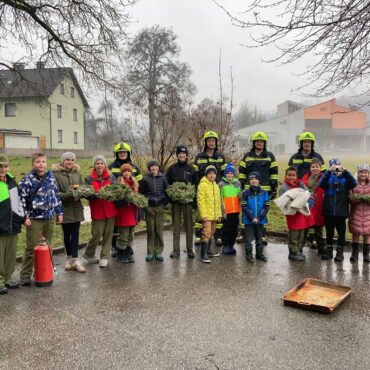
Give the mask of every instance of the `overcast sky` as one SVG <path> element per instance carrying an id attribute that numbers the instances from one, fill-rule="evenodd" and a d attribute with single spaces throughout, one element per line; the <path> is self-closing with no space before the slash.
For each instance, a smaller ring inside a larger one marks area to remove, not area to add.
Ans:
<path id="1" fill-rule="evenodd" d="M 218 60 L 220 48 L 222 52 L 222 64 L 225 94 L 229 91 L 229 79 L 230 67 L 232 66 L 234 78 L 234 96 L 237 110 L 242 102 L 247 101 L 252 105 L 256 105 L 264 111 L 274 111 L 277 104 L 288 99 L 301 101 L 303 98 L 296 93 L 290 92 L 303 82 L 294 74 L 302 70 L 303 64 L 294 66 L 282 67 L 262 62 L 262 58 L 267 58 L 277 51 L 265 49 L 249 49 L 240 45 L 248 40 L 248 31 L 233 26 L 225 13 L 210 0 L 141 0 L 131 11 L 134 23 L 130 28 L 131 33 L 136 33 L 139 29 L 157 24 L 166 27 L 170 27 L 178 36 L 178 42 L 181 48 L 180 61 L 187 62 L 191 67 L 193 72 L 192 79 L 198 90 L 195 100 L 199 101 L 205 97 L 211 97 L 217 99 L 219 95 L 218 74 Z M 223 0 L 224 5 L 233 11 L 242 11 L 248 1 L 242 0 Z"/>

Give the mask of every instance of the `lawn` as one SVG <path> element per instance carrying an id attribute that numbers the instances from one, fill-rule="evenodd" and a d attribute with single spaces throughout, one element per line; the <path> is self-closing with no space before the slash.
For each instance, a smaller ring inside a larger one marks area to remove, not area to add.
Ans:
<path id="1" fill-rule="evenodd" d="M 19 157 L 10 157 L 10 171 L 16 178 L 18 182 L 31 168 L 31 161 L 29 158 Z M 286 226 L 285 219 L 276 207 L 272 201 L 268 217 L 269 221 L 268 230 L 278 232 L 286 232 Z M 369 162 L 369 156 L 363 155 L 355 156 L 349 155 L 345 156 L 339 156 L 346 168 L 354 174 L 356 170 L 356 164 Z M 91 159 L 80 159 L 76 162 L 81 166 L 81 173 L 83 178 L 89 174 L 92 168 L 92 163 Z M 88 223 L 81 226 L 80 239 L 81 242 L 87 242 L 90 236 L 90 224 Z M 284 175 L 284 171 L 287 166 L 288 157 L 279 157 L 279 182 L 282 182 Z M 52 245 L 57 246 L 62 245 L 62 233 L 61 226 L 56 226 Z M 24 248 L 25 242 L 25 232 L 24 229 L 19 238 L 18 249 L 18 254 L 21 254 Z M 59 159 L 57 158 L 49 158 L 48 162 L 50 168 L 54 163 L 58 163 Z M 166 222 L 170 222 L 170 213 L 168 210 L 165 217 Z M 138 228 L 141 229 L 145 227 L 145 222 L 141 222 Z M 329 156 L 324 156 L 327 161 Z M 108 161 L 109 162 L 114 158 L 109 158 Z M 350 234 L 348 233 L 347 237 L 350 238 Z"/>

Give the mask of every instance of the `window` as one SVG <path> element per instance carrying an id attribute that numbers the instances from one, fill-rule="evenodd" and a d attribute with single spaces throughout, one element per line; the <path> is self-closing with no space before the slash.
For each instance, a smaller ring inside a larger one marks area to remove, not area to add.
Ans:
<path id="1" fill-rule="evenodd" d="M 74 132 L 74 144 L 78 144 L 78 132 Z"/>
<path id="2" fill-rule="evenodd" d="M 16 103 L 5 103 L 5 117 L 15 117 L 16 115 Z"/>
<path id="3" fill-rule="evenodd" d="M 73 109 L 73 121 L 77 121 L 77 109 Z"/>
<path id="4" fill-rule="evenodd" d="M 75 88 L 73 87 L 72 86 L 70 92 L 71 98 L 74 98 L 75 96 Z"/>
<path id="5" fill-rule="evenodd" d="M 61 105 L 57 105 L 57 118 L 62 118 L 62 107 Z"/>
<path id="6" fill-rule="evenodd" d="M 62 95 L 66 94 L 65 93 L 64 83 L 60 83 L 60 94 Z"/>
<path id="7" fill-rule="evenodd" d="M 63 130 L 58 130 L 58 143 L 63 143 Z"/>

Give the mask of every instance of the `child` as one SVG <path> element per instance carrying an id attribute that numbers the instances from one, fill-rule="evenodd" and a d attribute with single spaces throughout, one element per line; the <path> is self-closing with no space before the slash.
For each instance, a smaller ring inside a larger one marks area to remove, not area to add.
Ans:
<path id="1" fill-rule="evenodd" d="M 264 227 L 267 223 L 266 215 L 267 215 L 269 208 L 269 196 L 267 192 L 260 187 L 260 174 L 257 172 L 251 172 L 248 177 L 250 187 L 242 193 L 242 205 L 243 213 L 242 220 L 245 227 L 244 235 L 246 246 L 246 258 L 247 262 L 254 263 L 252 249 L 253 251 L 252 242 L 255 239 L 256 249 L 256 259 L 266 262 L 267 259 L 263 252 L 264 247 L 263 242 Z"/>
<path id="2" fill-rule="evenodd" d="M 357 262 L 358 259 L 360 236 L 363 235 L 363 261 L 369 263 L 370 261 L 369 253 L 370 245 L 370 182 L 369 176 L 370 166 L 367 164 L 361 164 L 357 166 L 358 178 L 358 185 L 350 191 L 349 200 L 350 198 L 350 212 L 349 227 L 352 234 L 352 253 L 350 259 L 351 262 Z M 368 197 L 367 202 L 364 198 L 363 200 L 356 199 L 356 196 Z"/>
<path id="3" fill-rule="evenodd" d="M 147 168 L 149 172 L 140 182 L 139 189 L 142 194 L 148 198 L 148 206 L 145 211 L 146 216 L 147 236 L 147 252 L 146 261 L 149 262 L 154 258 L 161 263 L 164 259 L 162 254 L 164 249 L 163 234 L 163 220 L 164 206 L 169 202 L 165 191 L 167 190 L 168 184 L 166 177 L 159 171 L 159 163 L 155 160 L 150 160 L 148 163 Z"/>
<path id="4" fill-rule="evenodd" d="M 216 182 L 217 171 L 215 166 L 210 165 L 205 168 L 205 175 L 201 180 L 197 192 L 197 202 L 199 219 L 200 219 L 202 223 L 201 246 L 201 260 L 205 263 L 210 263 L 209 257 L 218 257 L 220 253 L 213 253 L 211 250 L 211 241 L 214 234 L 215 233 L 216 223 L 221 220 L 222 215 L 220 190 Z"/>
<path id="5" fill-rule="evenodd" d="M 91 225 L 91 232 L 92 236 L 89 241 L 83 256 L 90 264 L 99 263 L 99 267 L 104 268 L 108 266 L 109 255 L 111 247 L 115 217 L 117 214 L 115 203 L 104 199 L 100 199 L 96 197 L 89 198 L 89 202 L 92 222 Z M 115 177 L 107 171 L 107 162 L 104 156 L 100 155 L 96 155 L 93 159 L 93 168 L 90 175 L 85 178 L 85 184 L 93 186 L 95 193 L 98 193 L 100 189 L 115 182 Z M 102 238 L 102 244 L 100 256 L 100 261 L 95 256 L 96 248 Z"/>
<path id="6" fill-rule="evenodd" d="M 79 234 L 81 222 L 84 221 L 84 215 L 83 206 L 79 197 L 75 197 L 67 193 L 72 185 L 79 185 L 83 184 L 80 172 L 80 167 L 75 163 L 76 157 L 74 153 L 68 152 L 62 154 L 60 162 L 53 166 L 53 172 L 56 179 L 61 196 L 64 216 L 62 225 L 64 244 L 67 257 L 65 268 L 66 271 L 76 271 L 82 273 L 86 272 L 85 268 L 82 264 L 78 257 Z"/>
<path id="7" fill-rule="evenodd" d="M 304 240 L 304 236 L 305 230 L 311 226 L 313 221 L 310 217 L 303 214 L 299 211 L 294 214 L 290 215 L 286 215 L 286 219 L 288 228 L 288 242 L 289 254 L 288 259 L 293 261 L 304 262 L 305 260 L 305 256 L 302 252 Z M 283 185 L 279 188 L 279 196 L 292 189 L 297 189 L 299 188 L 308 191 L 308 188 L 298 179 L 296 167 L 287 167 L 286 173 Z M 314 204 L 312 196 L 310 199 L 310 205 Z"/>
<path id="8" fill-rule="evenodd" d="M 311 216 L 314 232 L 314 237 L 317 244 L 318 250 L 318 255 L 324 255 L 326 252 L 326 243 L 325 239 L 323 235 L 323 228 L 325 224 L 324 218 L 322 212 L 323 205 L 324 193 L 323 189 L 319 186 L 320 180 L 322 176 L 321 168 L 322 164 L 320 160 L 315 157 L 310 164 L 309 171 L 310 171 L 303 176 L 302 181 L 309 189 L 311 193 L 315 195 L 315 202 L 313 206 L 310 210 L 311 212 Z M 308 228 L 306 232 L 308 235 Z"/>
<path id="9" fill-rule="evenodd" d="M 333 259 L 333 247 L 334 229 L 336 229 L 338 234 L 338 240 L 337 253 L 334 260 L 337 262 L 342 262 L 344 258 L 343 253 L 345 241 L 346 225 L 346 220 L 349 216 L 349 191 L 356 186 L 356 181 L 350 173 L 350 172 L 346 170 L 338 159 L 333 159 L 329 161 L 329 170 L 326 171 L 322 177 L 319 185 L 324 189 L 325 193 L 324 198 L 323 213 L 325 221 L 327 244 L 327 251 L 322 257 L 322 259 Z"/>
<path id="10" fill-rule="evenodd" d="M 33 259 L 34 247 L 39 243 L 41 233 L 49 243 L 51 243 L 54 229 L 55 215 L 57 215 L 57 224 L 63 223 L 62 205 L 59 191 L 56 180 L 52 172 L 47 170 L 47 157 L 42 153 L 35 153 L 32 157 L 32 165 L 33 169 L 25 176 L 21 180 L 19 184 L 20 196 L 22 202 L 25 209 L 26 243 L 26 247 L 23 256 L 21 274 L 21 285 L 28 286 L 31 284 L 31 277 L 33 269 Z"/>
<path id="11" fill-rule="evenodd" d="M 235 255 L 236 251 L 234 247 L 238 232 L 239 220 L 239 216 L 241 209 L 240 205 L 241 191 L 241 184 L 237 178 L 235 178 L 236 173 L 235 168 L 231 162 L 226 167 L 224 171 L 225 176 L 222 179 L 218 185 L 220 189 L 222 201 L 221 205 L 222 207 L 223 224 L 222 231 L 222 242 L 223 246 L 222 251 L 224 255 Z"/>
<path id="12" fill-rule="evenodd" d="M 134 262 L 133 256 L 128 248 L 129 236 L 133 234 L 134 229 L 137 224 L 138 214 L 138 208 L 134 205 L 121 200 L 116 203 L 118 214 L 115 220 L 115 225 L 119 234 L 116 245 L 117 251 L 117 262 L 130 263 Z M 137 192 L 139 187 L 138 181 L 136 179 L 133 175 L 133 168 L 128 162 L 120 167 L 121 177 L 118 177 L 117 182 L 128 185 L 133 191 Z"/>
<path id="13" fill-rule="evenodd" d="M 0 294 L 6 294 L 8 290 L 18 288 L 19 283 L 12 280 L 12 275 L 15 269 L 16 261 L 16 254 L 18 235 L 21 231 L 21 228 L 24 217 L 24 210 L 19 197 L 17 185 L 13 176 L 8 172 L 9 168 L 9 159 L 4 155 L 0 153 L 0 194 L 1 198 L 0 205 L 0 286 Z"/>

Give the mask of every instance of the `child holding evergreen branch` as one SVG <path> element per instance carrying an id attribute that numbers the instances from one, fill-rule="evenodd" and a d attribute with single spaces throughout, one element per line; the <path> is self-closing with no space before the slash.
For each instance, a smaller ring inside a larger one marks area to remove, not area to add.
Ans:
<path id="1" fill-rule="evenodd" d="M 367 164 L 361 164 L 357 166 L 357 177 L 358 183 L 356 187 L 351 190 L 349 195 L 350 203 L 350 212 L 349 227 L 352 234 L 352 253 L 350 259 L 351 262 L 358 262 L 358 257 L 361 234 L 363 238 L 363 261 L 369 263 L 370 261 L 369 253 L 370 245 L 370 178 L 369 180 L 370 166 Z"/>
<path id="2" fill-rule="evenodd" d="M 133 235 L 134 229 L 137 224 L 138 216 L 138 207 L 124 200 L 116 201 L 116 203 L 118 214 L 115 220 L 115 225 L 119 234 L 116 245 L 117 251 L 116 257 L 118 262 L 125 263 L 134 262 L 133 256 L 130 252 L 129 241 L 130 235 Z M 118 183 L 125 184 L 134 192 L 138 192 L 139 186 L 138 182 L 133 175 L 133 168 L 130 164 L 126 163 L 120 167 L 121 175 L 117 180 Z"/>

